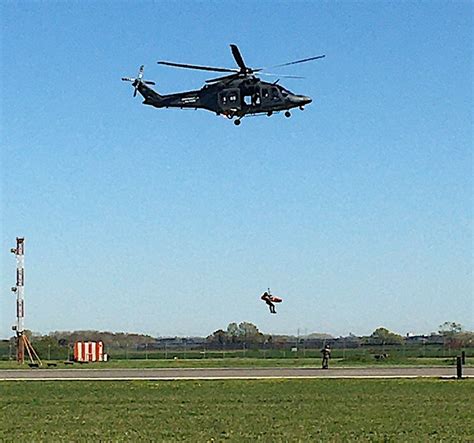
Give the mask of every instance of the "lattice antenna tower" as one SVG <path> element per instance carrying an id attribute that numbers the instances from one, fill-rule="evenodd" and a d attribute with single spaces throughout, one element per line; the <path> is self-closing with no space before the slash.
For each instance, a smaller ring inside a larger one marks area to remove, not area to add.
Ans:
<path id="1" fill-rule="evenodd" d="M 11 251 L 16 257 L 16 286 L 10 289 L 16 294 L 16 311 L 17 317 L 16 324 L 11 328 L 16 331 L 17 345 L 17 362 L 21 364 L 24 363 L 25 353 L 25 348 L 28 353 L 31 363 L 35 363 L 35 359 L 41 365 L 41 361 L 28 339 L 25 333 L 24 318 L 25 311 L 24 288 L 25 273 L 24 266 L 24 251 L 25 239 L 22 237 L 16 237 L 16 248 L 12 248 Z"/>

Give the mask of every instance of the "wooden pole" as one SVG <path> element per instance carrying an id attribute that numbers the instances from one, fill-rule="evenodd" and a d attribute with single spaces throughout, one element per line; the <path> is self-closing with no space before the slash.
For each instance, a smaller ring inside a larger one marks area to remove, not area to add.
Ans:
<path id="1" fill-rule="evenodd" d="M 17 361 L 20 365 L 24 363 L 25 352 L 23 351 L 25 350 L 23 337 L 23 333 L 17 332 Z"/>

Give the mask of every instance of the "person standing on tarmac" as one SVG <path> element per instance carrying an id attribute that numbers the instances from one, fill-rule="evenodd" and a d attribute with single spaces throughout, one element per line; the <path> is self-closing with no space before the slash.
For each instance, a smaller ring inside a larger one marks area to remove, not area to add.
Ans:
<path id="1" fill-rule="evenodd" d="M 331 350 L 328 344 L 327 343 L 321 351 L 320 351 L 322 354 L 322 369 L 328 369 L 329 367 L 329 361 L 331 354 Z"/>

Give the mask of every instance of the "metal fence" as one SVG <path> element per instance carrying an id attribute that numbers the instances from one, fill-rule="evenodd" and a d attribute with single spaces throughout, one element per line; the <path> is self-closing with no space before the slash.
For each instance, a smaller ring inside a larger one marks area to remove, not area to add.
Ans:
<path id="1" fill-rule="evenodd" d="M 147 360 L 158 359 L 209 359 L 242 358 L 281 359 L 290 358 L 320 358 L 324 341 L 311 346 L 303 341 L 299 343 L 271 344 L 266 343 L 258 344 L 237 343 L 229 344 L 190 343 L 188 340 L 173 344 L 165 343 L 156 343 L 135 345 L 105 344 L 105 351 L 111 359 L 143 359 Z M 461 351 L 458 349 L 451 349 L 438 344 L 426 345 L 414 344 L 392 345 L 363 345 L 346 347 L 339 344 L 331 343 L 332 358 L 342 359 L 354 362 L 369 362 L 375 360 L 381 360 L 394 361 L 409 358 L 453 358 Z M 36 343 L 32 342 L 42 359 L 49 360 L 68 360 L 72 358 L 72 344 L 58 345 Z M 2 340 L 0 344 L 0 360 L 14 360 L 16 353 L 14 340 Z"/>

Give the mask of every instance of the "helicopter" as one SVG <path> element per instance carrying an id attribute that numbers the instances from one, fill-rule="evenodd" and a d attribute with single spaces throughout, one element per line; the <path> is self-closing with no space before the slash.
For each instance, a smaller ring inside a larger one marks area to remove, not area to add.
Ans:
<path id="1" fill-rule="evenodd" d="M 159 108 L 202 109 L 210 111 L 234 121 L 235 125 L 239 126 L 243 117 L 253 115 L 264 115 L 271 116 L 275 113 L 283 111 L 285 116 L 289 118 L 291 116 L 290 109 L 297 108 L 304 110 L 304 106 L 312 102 L 309 96 L 295 94 L 278 83 L 279 79 L 272 83 L 263 81 L 256 75 L 277 75 L 263 72 L 267 68 L 250 68 L 245 63 L 237 45 L 231 43 L 230 48 L 238 68 L 227 68 L 196 65 L 163 61 L 158 61 L 157 64 L 173 67 L 207 71 L 225 73 L 226 75 L 206 80 L 202 89 L 165 95 L 161 95 L 148 86 L 155 85 L 155 82 L 143 79 L 144 71 L 144 65 L 140 66 L 137 78 L 123 77 L 122 81 L 131 82 L 134 89 L 133 98 L 139 93 L 144 97 L 143 104 Z M 272 69 L 311 61 L 323 58 L 326 55 L 320 55 L 273 66 Z M 304 78 L 299 76 L 281 75 L 278 77 L 291 78 Z"/>

